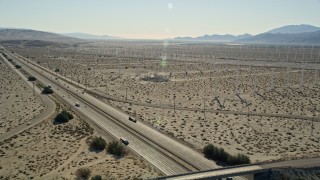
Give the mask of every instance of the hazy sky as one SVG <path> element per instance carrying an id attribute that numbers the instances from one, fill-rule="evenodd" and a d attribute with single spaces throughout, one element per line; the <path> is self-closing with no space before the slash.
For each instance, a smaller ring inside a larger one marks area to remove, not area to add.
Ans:
<path id="1" fill-rule="evenodd" d="M 172 1 L 164 0 L 0 0 L 0 27 L 5 27 L 26 28 L 60 33 L 75 32 L 82 32 L 101 35 L 103 34 L 131 38 L 156 38 L 166 38 L 178 36 L 198 36 L 206 34 L 233 34 L 237 35 L 245 33 L 256 34 L 281 26 L 291 24 L 308 24 L 320 26 L 320 0 L 170 0 Z"/>

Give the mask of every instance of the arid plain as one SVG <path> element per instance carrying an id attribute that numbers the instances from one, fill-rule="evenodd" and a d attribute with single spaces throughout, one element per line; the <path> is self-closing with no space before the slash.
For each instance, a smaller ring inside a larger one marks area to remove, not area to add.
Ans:
<path id="1" fill-rule="evenodd" d="M 252 162 L 263 162 L 267 161 L 313 157 L 320 157 L 320 124 L 319 120 L 320 98 L 319 78 L 320 74 L 318 48 L 300 47 L 239 45 L 193 44 L 161 42 L 127 42 L 115 41 L 88 43 L 74 47 L 66 46 L 41 47 L 33 46 L 5 46 L 8 50 L 25 57 L 47 68 L 72 80 L 74 84 L 84 86 L 86 92 L 99 94 L 105 102 L 113 105 L 164 133 L 201 152 L 203 147 L 210 143 L 223 148 L 231 154 L 242 153 L 249 156 Z M 3 178 L 23 179 L 28 178 L 71 179 L 75 178 L 75 171 L 81 167 L 88 167 L 94 175 L 99 174 L 105 177 L 120 179 L 151 178 L 160 176 L 159 172 L 146 162 L 135 155 L 130 153 L 122 158 L 118 159 L 103 152 L 96 153 L 89 150 L 88 145 L 91 138 L 99 135 L 78 116 L 67 124 L 53 125 L 53 117 L 66 107 L 56 100 L 57 108 L 53 116 L 1 143 L 1 154 L 0 173 Z M 34 97 L 32 89 L 1 59 L 1 126 L 0 130 L 2 134 L 28 122 L 42 112 L 44 107 L 39 96 Z M 106 142 L 114 140 L 110 136 Z"/>
<path id="2" fill-rule="evenodd" d="M 53 123 L 54 119 L 57 113 L 68 108 L 52 98 L 57 105 L 57 108 L 52 116 L 26 130 L 7 139 L 1 139 L 0 154 L 0 179 L 75 179 L 75 173 L 78 168 L 89 168 L 92 175 L 100 175 L 104 178 L 115 179 L 127 179 L 140 178 L 144 179 L 157 177 L 161 175 L 154 168 L 139 157 L 129 152 L 126 156 L 120 158 L 107 154 L 106 151 L 96 152 L 89 149 L 89 143 L 94 136 L 101 136 L 95 131 L 78 116 L 67 123 L 57 125 Z M 42 113 L 44 106 L 39 96 L 34 97 L 33 90 L 27 86 L 26 82 L 10 68 L 8 64 L 2 58 L 0 59 L 1 103 L 1 112 L 0 110 L 1 119 L 0 134 L 4 134 L 31 121 L 35 117 Z M 106 142 L 110 142 L 115 139 L 107 136 Z"/>
<path id="3" fill-rule="evenodd" d="M 76 84 L 83 84 L 89 92 L 99 91 L 105 95 L 104 101 L 116 106 L 143 121 L 200 151 L 206 144 L 211 143 L 223 148 L 231 154 L 243 153 L 250 156 L 252 162 L 309 157 L 318 157 L 320 153 L 319 148 L 320 129 L 319 114 L 320 104 L 319 71 L 319 48 L 314 47 L 288 46 L 242 45 L 197 44 L 162 42 L 127 42 L 115 41 L 113 42 L 98 42 L 85 44 L 74 47 L 63 47 L 47 48 L 39 47 L 9 48 L 10 50 L 71 79 Z"/>

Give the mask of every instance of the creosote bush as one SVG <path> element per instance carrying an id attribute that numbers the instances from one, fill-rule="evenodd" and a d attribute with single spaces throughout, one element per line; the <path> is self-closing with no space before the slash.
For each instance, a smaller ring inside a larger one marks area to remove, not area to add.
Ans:
<path id="1" fill-rule="evenodd" d="M 99 137 L 94 137 L 92 141 L 91 140 L 90 148 L 92 148 L 92 149 L 101 151 L 104 150 L 107 144 L 105 140 L 103 138 Z"/>
<path id="2" fill-rule="evenodd" d="M 239 154 L 235 156 L 228 153 L 222 148 L 215 147 L 215 146 L 211 144 L 207 144 L 203 149 L 203 153 L 204 153 L 206 158 L 211 159 L 217 161 L 223 162 L 229 165 L 235 165 L 246 164 L 250 164 L 250 160 L 249 157 L 243 154 Z"/>
<path id="3" fill-rule="evenodd" d="M 102 177 L 99 175 L 95 175 L 97 176 L 94 176 L 90 179 L 93 180 L 102 180 Z"/>
<path id="4" fill-rule="evenodd" d="M 55 118 L 55 122 L 59 123 L 63 123 L 67 122 L 72 119 L 74 118 L 72 114 L 71 113 L 66 111 L 67 110 L 63 110 L 62 112 L 58 114 Z"/>
<path id="5" fill-rule="evenodd" d="M 87 168 L 81 168 L 77 170 L 75 174 L 77 178 L 77 179 L 82 180 L 87 180 L 89 178 L 91 174 L 91 170 Z"/>
<path id="6" fill-rule="evenodd" d="M 120 156 L 120 157 L 124 155 L 125 154 L 125 150 L 124 146 L 117 141 L 113 141 L 109 143 L 107 148 L 107 152 L 110 154 L 118 156 Z"/>

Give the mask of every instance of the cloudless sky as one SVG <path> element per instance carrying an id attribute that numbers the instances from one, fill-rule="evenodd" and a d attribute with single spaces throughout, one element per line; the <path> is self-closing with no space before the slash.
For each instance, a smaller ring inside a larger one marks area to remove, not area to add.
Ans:
<path id="1" fill-rule="evenodd" d="M 60 33 L 81 32 L 99 35 L 109 35 L 130 38 L 156 39 L 173 37 L 178 36 L 200 36 L 206 34 L 232 34 L 237 35 L 246 33 L 255 34 L 261 33 L 282 26 L 292 24 L 308 24 L 320 27 L 320 0 L 0 0 L 0 27 L 25 28 Z"/>

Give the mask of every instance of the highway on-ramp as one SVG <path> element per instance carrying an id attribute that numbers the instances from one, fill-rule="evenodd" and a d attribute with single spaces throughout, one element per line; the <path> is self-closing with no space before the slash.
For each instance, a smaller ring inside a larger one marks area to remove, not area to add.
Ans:
<path id="1" fill-rule="evenodd" d="M 48 118 L 52 115 L 54 114 L 56 108 L 56 104 L 46 95 L 41 94 L 41 90 L 37 87 L 35 87 L 35 93 L 36 93 L 38 97 L 40 97 L 42 102 L 44 105 L 45 106 L 43 111 L 37 116 L 30 120 L 30 123 L 26 122 L 16 127 L 10 131 L 7 132 L 0 135 L 0 141 L 2 141 L 11 137 L 22 132 L 27 129 L 35 125 Z M 0 58 L 2 58 L 8 65 L 11 68 L 23 79 L 30 88 L 33 88 L 33 86 L 32 82 L 28 81 L 25 75 L 21 74 L 23 73 L 17 69 L 11 64 L 9 63 L 7 59 L 0 54 Z"/>

